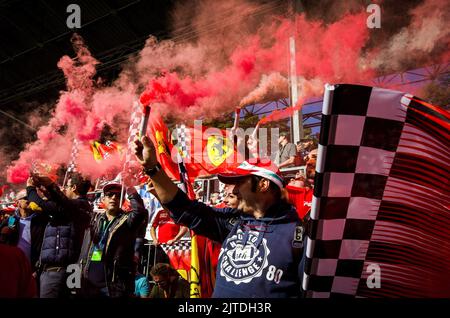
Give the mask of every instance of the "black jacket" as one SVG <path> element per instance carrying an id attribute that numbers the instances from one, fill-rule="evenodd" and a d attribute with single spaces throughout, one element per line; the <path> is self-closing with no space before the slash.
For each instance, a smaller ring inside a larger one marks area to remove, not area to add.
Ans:
<path id="1" fill-rule="evenodd" d="M 43 200 L 37 193 L 36 188 L 31 186 L 27 187 L 27 196 L 29 201 L 38 204 L 49 217 L 49 222 L 46 227 L 44 235 L 40 257 L 40 264 L 50 266 L 66 266 L 77 262 L 80 252 L 84 231 L 88 227 L 92 212 L 92 207 L 85 197 L 81 197 L 77 199 L 69 199 L 61 192 L 57 186 L 53 184 L 47 188 L 49 195 L 49 200 Z"/>
<path id="2" fill-rule="evenodd" d="M 134 245 L 138 229 L 145 217 L 147 213 L 141 198 L 136 192 L 128 196 L 132 209 L 129 213 L 120 212 L 109 228 L 103 253 L 102 262 L 104 264 L 106 283 L 111 297 L 131 296 L 134 291 L 134 284 L 135 266 L 133 262 L 134 254 Z M 95 244 L 99 242 L 100 238 L 100 228 L 106 217 L 105 213 L 95 213 L 91 220 L 90 227 L 85 232 L 79 261 L 82 267 L 82 277 L 84 282 L 87 280 L 90 263 Z"/>

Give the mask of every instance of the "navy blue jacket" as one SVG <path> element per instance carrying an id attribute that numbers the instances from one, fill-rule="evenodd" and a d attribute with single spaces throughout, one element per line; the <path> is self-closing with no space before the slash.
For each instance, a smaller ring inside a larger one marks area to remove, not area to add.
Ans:
<path id="1" fill-rule="evenodd" d="M 43 240 L 39 261 L 42 265 L 51 266 L 66 266 L 77 262 L 80 252 L 84 231 L 88 227 L 92 211 L 92 207 L 85 197 L 81 197 L 77 199 L 68 199 L 59 189 L 55 184 L 47 188 L 50 194 L 50 200 L 44 200 L 38 195 L 35 187 L 27 187 L 27 196 L 29 201 L 38 204 L 49 217 L 49 222 L 46 227 Z"/>
<path id="2" fill-rule="evenodd" d="M 257 219 L 246 215 L 235 209 L 215 209 L 197 201 L 190 201 L 182 191 L 178 191 L 173 200 L 165 205 L 170 210 L 172 218 L 178 223 L 184 224 L 196 233 L 222 243 L 217 269 L 216 282 L 213 297 L 220 298 L 276 298 L 299 297 L 301 293 L 300 281 L 301 273 L 301 258 L 303 247 L 303 238 L 304 228 L 294 208 L 289 204 L 283 201 L 276 203 L 266 213 L 264 218 Z"/>

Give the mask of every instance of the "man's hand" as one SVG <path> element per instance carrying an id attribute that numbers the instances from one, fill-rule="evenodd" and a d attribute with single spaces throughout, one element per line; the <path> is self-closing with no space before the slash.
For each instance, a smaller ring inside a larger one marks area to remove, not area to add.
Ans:
<path id="1" fill-rule="evenodd" d="M 171 245 L 176 241 L 173 239 L 169 240 L 166 242 L 167 245 Z"/>
<path id="2" fill-rule="evenodd" d="M 142 137 L 142 141 L 136 136 L 132 145 L 132 149 L 136 157 L 138 162 L 145 168 L 152 168 L 156 166 L 157 162 L 156 151 L 154 146 L 150 139 L 146 136 Z"/>
<path id="3" fill-rule="evenodd" d="M 158 240 L 154 240 L 153 243 L 154 246 L 159 246 L 160 244 Z"/>
<path id="4" fill-rule="evenodd" d="M 28 178 L 27 181 L 26 185 L 27 187 L 30 186 L 36 187 L 36 185 L 32 176 Z"/>
<path id="5" fill-rule="evenodd" d="M 34 177 L 35 183 L 36 183 L 45 187 L 46 187 L 50 186 L 53 182 L 48 176 L 42 175 L 35 175 Z"/>

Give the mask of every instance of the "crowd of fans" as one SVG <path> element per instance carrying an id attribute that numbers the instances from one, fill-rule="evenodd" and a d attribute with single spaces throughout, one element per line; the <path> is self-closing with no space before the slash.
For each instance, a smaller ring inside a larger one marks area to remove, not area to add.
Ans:
<path id="1" fill-rule="evenodd" d="M 70 177 L 64 187 L 60 187 L 47 176 L 33 175 L 28 179 L 26 189 L 4 193 L 0 218 L 0 253 L 2 259 L 0 273 L 7 278 L 1 278 L 0 297 L 30 297 L 53 298 L 83 297 L 189 298 L 189 283 L 170 265 L 170 261 L 160 244 L 171 245 L 183 238 L 189 238 L 188 227 L 194 227 L 174 216 L 166 198 L 155 190 L 150 172 L 149 182 L 136 186 L 132 184 L 123 185 L 113 181 L 104 185 L 99 195 L 88 198 L 88 192 L 93 189 L 90 181 L 76 172 Z M 280 199 L 284 198 L 294 205 L 299 219 L 306 222 L 310 211 L 314 184 L 315 162 L 317 155 L 316 143 L 306 138 L 295 145 L 290 143 L 286 134 L 279 138 L 280 150 L 276 153 L 274 162 L 281 168 L 299 168 L 284 175 L 284 187 L 269 178 L 272 187 L 276 185 L 274 193 L 280 192 Z M 197 199 L 218 210 L 233 211 L 245 209 L 240 182 L 221 176 L 225 184 L 222 191 L 214 192 L 206 199 L 202 188 L 195 189 Z M 72 264 L 78 264 L 81 269 L 81 286 L 70 287 L 67 283 L 71 272 L 67 269 Z M 154 249 L 152 260 L 146 258 L 143 252 L 144 237 L 151 242 Z M 211 235 L 219 252 L 222 241 Z M 120 206 L 120 200 L 126 190 L 127 204 Z M 141 274 L 144 262 L 148 269 L 147 275 Z M 257 182 L 263 181 L 266 175 L 260 175 Z"/>

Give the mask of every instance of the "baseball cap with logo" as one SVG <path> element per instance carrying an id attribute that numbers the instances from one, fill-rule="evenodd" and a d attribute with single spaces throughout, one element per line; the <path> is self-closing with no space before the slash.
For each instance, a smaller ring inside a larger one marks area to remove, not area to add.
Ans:
<path id="1" fill-rule="evenodd" d="M 277 185 L 281 189 L 284 187 L 283 178 L 277 166 L 269 160 L 263 163 L 259 159 L 256 163 L 252 164 L 246 161 L 245 161 L 236 168 L 230 169 L 226 172 L 218 174 L 218 179 L 222 182 L 226 184 L 233 184 L 243 177 L 253 175 L 262 177 L 267 179 L 271 181 Z"/>
<path id="2" fill-rule="evenodd" d="M 120 182 L 114 181 L 109 181 L 103 188 L 103 193 L 105 193 L 111 191 L 115 191 L 120 192 L 122 188 L 122 184 Z"/>

